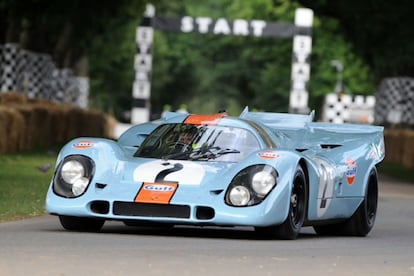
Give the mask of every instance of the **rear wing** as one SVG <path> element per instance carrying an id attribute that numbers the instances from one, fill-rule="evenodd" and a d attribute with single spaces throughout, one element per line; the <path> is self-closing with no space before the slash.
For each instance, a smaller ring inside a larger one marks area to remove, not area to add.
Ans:
<path id="1" fill-rule="evenodd" d="M 314 118 L 314 113 L 313 111 L 308 115 L 281 113 L 249 112 L 246 106 L 239 118 L 248 119 L 260 123 L 266 126 L 276 135 L 279 146 L 294 149 L 325 148 L 348 145 L 369 144 L 376 150 L 376 160 L 379 161 L 384 158 L 384 141 L 383 134 L 384 128 L 381 126 L 350 124 L 341 124 L 317 122 L 313 122 Z"/>
<path id="2" fill-rule="evenodd" d="M 270 128 L 287 128 L 285 127 L 292 128 L 304 128 L 306 125 L 314 120 L 314 110 L 309 115 L 295 114 L 281 113 L 259 112 L 249 112 L 248 107 L 246 107 L 242 112 L 239 117 L 243 119 L 247 119 L 260 122 Z"/>

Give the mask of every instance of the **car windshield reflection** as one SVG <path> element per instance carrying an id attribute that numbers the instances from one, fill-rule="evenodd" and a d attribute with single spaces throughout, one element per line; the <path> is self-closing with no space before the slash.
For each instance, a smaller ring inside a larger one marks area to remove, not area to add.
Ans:
<path id="1" fill-rule="evenodd" d="M 148 136 L 137 151 L 134 156 L 139 157 L 166 159 L 203 161 L 213 161 L 236 162 L 241 160 L 251 153 L 260 149 L 259 143 L 255 137 L 247 130 L 240 128 L 221 126 L 184 124 L 169 124 L 161 125 Z"/>

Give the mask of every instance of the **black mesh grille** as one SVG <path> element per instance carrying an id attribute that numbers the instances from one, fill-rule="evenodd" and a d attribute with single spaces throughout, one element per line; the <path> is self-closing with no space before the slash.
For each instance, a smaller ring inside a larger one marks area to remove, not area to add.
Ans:
<path id="1" fill-rule="evenodd" d="M 190 207 L 186 205 L 158 204 L 141 203 L 129 202 L 124 202 L 116 201 L 113 205 L 113 211 L 114 215 L 131 216 L 156 217 L 186 218 L 190 218 Z"/>

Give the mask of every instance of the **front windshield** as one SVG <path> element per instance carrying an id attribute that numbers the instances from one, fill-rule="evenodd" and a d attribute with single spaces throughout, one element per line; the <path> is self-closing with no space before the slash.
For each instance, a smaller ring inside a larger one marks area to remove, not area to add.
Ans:
<path id="1" fill-rule="evenodd" d="M 219 161 L 238 162 L 252 152 L 260 149 L 259 143 L 255 137 L 248 131 L 244 129 L 224 126 L 181 124 L 169 124 L 161 125 L 148 136 L 137 151 L 134 156 L 138 157 L 142 157 L 166 159 L 193 160 L 201 160 L 206 161 L 210 160 Z"/>

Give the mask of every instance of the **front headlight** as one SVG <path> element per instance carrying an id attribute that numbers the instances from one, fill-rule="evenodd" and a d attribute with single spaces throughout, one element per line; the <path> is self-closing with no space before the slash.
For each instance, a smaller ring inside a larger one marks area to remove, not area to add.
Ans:
<path id="1" fill-rule="evenodd" d="M 257 194 L 257 195 L 262 197 L 266 196 L 276 183 L 276 181 L 275 177 L 271 172 L 265 171 L 261 171 L 256 173 L 255 173 L 252 178 L 252 188 Z"/>
<path id="2" fill-rule="evenodd" d="M 250 193 L 248 189 L 246 187 L 242 186 L 239 185 L 232 188 L 229 193 L 229 197 L 228 197 L 231 204 L 237 206 L 243 206 L 247 205 L 250 200 Z"/>
<path id="3" fill-rule="evenodd" d="M 82 164 L 79 161 L 75 160 L 70 160 L 65 162 L 64 162 L 60 172 L 61 175 L 63 180 L 69 184 L 73 184 L 84 175 L 85 171 L 85 169 Z"/>
<path id="4" fill-rule="evenodd" d="M 277 183 L 277 177 L 278 175 L 276 171 L 272 166 L 266 165 L 255 165 L 246 168 L 239 172 L 232 180 L 226 193 L 225 201 L 228 205 L 241 207 L 244 206 L 250 206 L 258 204 L 264 200 L 266 196 L 270 193 Z"/>
<path id="5" fill-rule="evenodd" d="M 61 196 L 70 198 L 77 197 L 83 194 L 86 190 L 93 176 L 94 170 L 94 164 L 92 160 L 88 157 L 81 155 L 72 155 L 66 157 L 59 165 L 56 171 L 54 178 L 53 185 L 53 189 L 55 193 Z"/>

